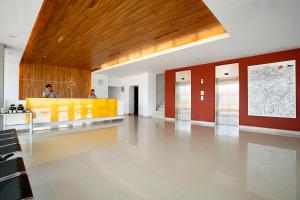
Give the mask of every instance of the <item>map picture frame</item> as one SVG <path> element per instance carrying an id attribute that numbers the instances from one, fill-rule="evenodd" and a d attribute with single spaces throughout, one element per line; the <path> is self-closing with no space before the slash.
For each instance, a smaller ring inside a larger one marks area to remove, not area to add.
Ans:
<path id="1" fill-rule="evenodd" d="M 248 115 L 251 116 L 276 117 L 283 118 L 296 118 L 296 60 L 291 60 L 287 61 L 278 62 L 256 65 L 248 66 Z"/>

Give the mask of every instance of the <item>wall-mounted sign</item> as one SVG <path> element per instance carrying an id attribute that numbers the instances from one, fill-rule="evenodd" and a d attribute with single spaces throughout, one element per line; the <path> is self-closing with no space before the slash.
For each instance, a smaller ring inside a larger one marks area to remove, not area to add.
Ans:
<path id="1" fill-rule="evenodd" d="M 176 82 L 190 82 L 191 80 L 191 70 L 188 70 L 184 71 L 176 72 Z"/>
<path id="2" fill-rule="evenodd" d="M 216 76 L 217 80 L 219 78 L 234 78 L 239 76 L 239 63 L 232 63 L 234 64 L 229 64 L 216 66 Z"/>
<path id="3" fill-rule="evenodd" d="M 98 82 L 98 85 L 102 86 L 104 84 L 104 80 L 102 79 L 98 79 L 97 84 Z"/>

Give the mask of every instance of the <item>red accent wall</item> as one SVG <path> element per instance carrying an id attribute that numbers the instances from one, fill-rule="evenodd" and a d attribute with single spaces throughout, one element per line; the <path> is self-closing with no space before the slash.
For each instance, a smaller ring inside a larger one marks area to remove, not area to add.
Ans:
<path id="1" fill-rule="evenodd" d="M 191 113 L 191 118 L 192 120 L 203 121 L 214 122 L 215 120 L 215 67 L 212 67 L 209 63 L 208 65 L 204 65 L 197 67 L 193 67 L 191 68 L 192 80 L 191 82 L 192 86 L 192 93 L 191 104 L 192 108 Z M 203 102 L 200 99 L 200 91 L 202 91 L 202 89 L 205 93 Z M 203 84 L 199 84 L 201 83 L 201 79 L 202 79 L 204 80 Z"/>
<path id="2" fill-rule="evenodd" d="M 173 70 L 171 71 L 167 71 L 165 74 L 165 117 L 171 118 L 175 118 L 175 71 Z"/>
<path id="3" fill-rule="evenodd" d="M 234 63 L 239 63 L 240 101 L 240 125 L 252 126 L 269 128 L 291 130 L 300 131 L 300 63 L 300 49 L 295 49 L 293 50 L 285 51 L 266 54 L 218 62 L 212 63 L 189 67 L 187 67 L 171 70 L 167 70 L 165 73 L 165 103 L 166 107 L 165 112 L 165 117 L 171 118 L 175 118 L 175 71 L 191 70 L 192 76 L 192 120 L 214 122 L 215 120 L 215 66 L 220 65 Z M 286 61 L 288 60 L 296 60 L 296 109 L 297 119 L 287 118 L 263 117 L 253 116 L 248 116 L 248 96 L 247 66 L 275 62 Z M 200 101 L 200 91 L 205 90 L 205 97 L 204 101 Z M 203 85 L 199 84 L 202 77 L 205 80 Z"/>

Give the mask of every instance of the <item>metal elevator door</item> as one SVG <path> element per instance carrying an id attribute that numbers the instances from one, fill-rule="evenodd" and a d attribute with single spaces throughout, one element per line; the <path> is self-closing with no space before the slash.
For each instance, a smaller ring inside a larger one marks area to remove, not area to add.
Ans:
<path id="1" fill-rule="evenodd" d="M 191 83 L 189 82 L 177 82 L 176 85 L 176 119 L 179 120 L 191 120 Z"/>
<path id="2" fill-rule="evenodd" d="M 218 78 L 220 79 L 216 79 L 216 120 L 217 124 L 221 125 L 225 125 L 238 126 L 239 124 L 239 82 L 238 78 Z"/>

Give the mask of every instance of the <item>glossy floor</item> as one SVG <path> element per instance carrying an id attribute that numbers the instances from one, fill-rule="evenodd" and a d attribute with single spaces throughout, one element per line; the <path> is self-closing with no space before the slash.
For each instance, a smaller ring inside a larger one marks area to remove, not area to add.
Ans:
<path id="1" fill-rule="evenodd" d="M 300 199 L 300 139 L 288 137 L 241 132 L 236 128 L 226 126 L 214 128 L 197 126 L 186 123 L 179 123 L 167 122 L 159 120 L 129 117 L 125 119 L 123 125 L 108 128 L 58 136 L 35 138 L 33 142 L 33 156 L 25 159 L 27 169 L 36 199 L 46 200 L 89 199 L 93 200 L 128 199 L 182 200 L 215 199 L 219 200 L 268 199 L 276 199 L 293 200 Z"/>

